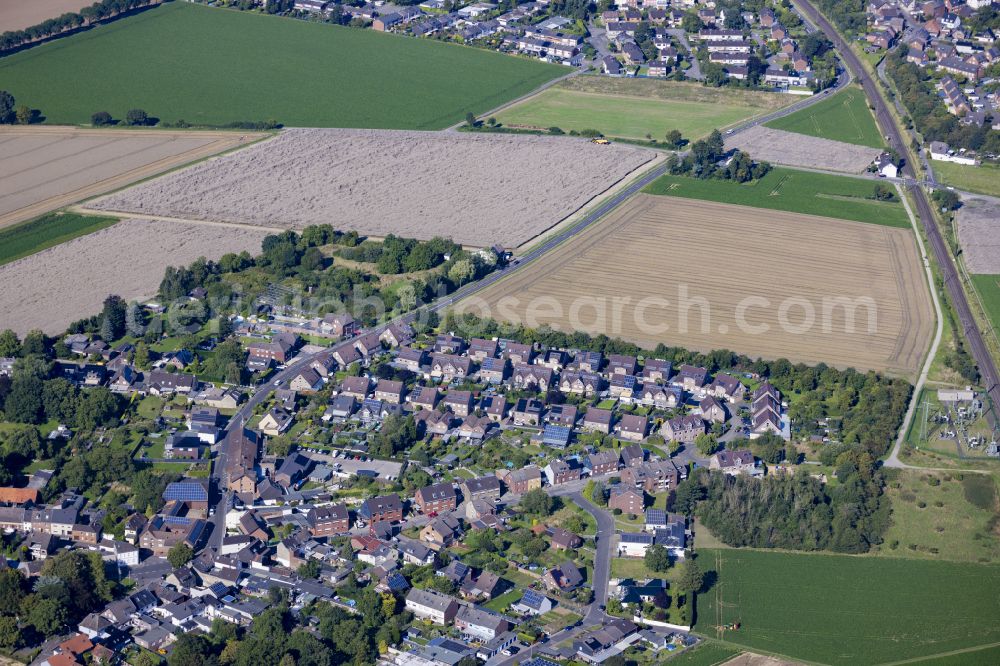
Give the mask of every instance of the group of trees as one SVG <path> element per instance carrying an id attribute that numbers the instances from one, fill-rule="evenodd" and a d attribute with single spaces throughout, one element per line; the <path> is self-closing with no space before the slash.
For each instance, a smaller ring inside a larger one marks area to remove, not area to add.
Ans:
<path id="1" fill-rule="evenodd" d="M 116 17 L 138 8 L 155 4 L 159 0 L 100 0 L 76 12 L 68 12 L 21 30 L 7 31 L 0 34 L 0 52 L 17 48 L 38 41 L 56 36 L 107 19 Z"/>
<path id="2" fill-rule="evenodd" d="M 700 469 L 679 485 L 674 500 L 674 508 L 685 513 L 697 515 L 707 529 L 727 544 L 737 547 L 782 548 L 794 550 L 829 550 L 848 553 L 861 553 L 882 542 L 890 521 L 889 501 L 883 496 L 884 479 L 873 456 L 860 445 L 840 445 L 835 461 L 837 485 L 825 484 L 802 470 L 793 475 L 773 475 L 757 478 L 746 475 L 732 476 Z"/>
<path id="3" fill-rule="evenodd" d="M 676 175 L 688 175 L 702 179 L 715 178 L 743 183 L 763 177 L 771 169 L 767 162 L 754 162 L 747 153 L 737 150 L 729 160 L 725 161 L 727 153 L 722 135 L 718 130 L 714 130 L 709 136 L 692 144 L 690 151 L 682 160 L 673 155 L 667 160 L 670 172 Z"/>
<path id="4" fill-rule="evenodd" d="M 15 97 L 8 91 L 4 90 L 0 90 L 0 124 L 29 124 L 35 121 L 37 114 L 38 113 L 26 105 L 17 105 Z"/>
<path id="5" fill-rule="evenodd" d="M 962 148 L 995 154 L 1000 153 L 1000 131 L 994 130 L 991 124 L 962 123 L 959 117 L 950 113 L 941 102 L 928 73 L 917 65 L 907 61 L 908 47 L 902 44 L 885 58 L 885 67 L 897 90 L 899 98 L 905 107 L 916 129 L 926 141 L 944 141 L 954 148 Z"/>
<path id="6" fill-rule="evenodd" d="M 461 250 L 461 246 L 448 239 L 436 237 L 424 242 L 413 239 L 400 237 L 390 234 L 382 242 L 366 241 L 355 247 L 350 247 L 339 251 L 338 255 L 345 259 L 376 264 L 378 272 L 385 274 L 395 274 L 428 270 L 444 263 L 447 257 Z"/>
<path id="7" fill-rule="evenodd" d="M 30 583 L 18 569 L 0 569 L 0 648 L 15 649 L 34 640 L 37 635 L 48 637 L 64 632 L 68 626 L 74 626 L 89 613 L 101 608 L 114 597 L 118 586 L 105 576 L 104 563 L 99 554 L 81 550 L 62 552 L 46 560 L 38 577 Z"/>
<path id="8" fill-rule="evenodd" d="M 300 309 L 318 312 L 349 312 L 364 325 L 372 324 L 385 313 L 410 311 L 494 270 L 498 262 L 492 253 L 467 252 L 449 240 L 438 238 L 423 243 L 395 237 L 383 244 L 365 243 L 357 249 L 359 238 L 356 232 L 340 233 L 328 225 L 312 225 L 299 233 L 288 231 L 264 237 L 261 254 L 255 257 L 247 253 L 225 255 L 215 262 L 200 258 L 187 267 L 167 267 L 159 289 L 160 298 L 171 304 L 171 316 L 192 306 L 199 322 L 235 311 L 249 311 L 250 304 L 272 284 L 294 277 L 296 289 L 290 299 L 301 298 Z M 434 269 L 420 279 L 402 280 L 383 286 L 377 275 L 358 269 L 332 265 L 319 247 L 333 243 L 349 248 L 348 256 L 362 260 L 372 259 L 387 272 Z M 207 290 L 207 299 L 192 305 L 186 297 L 196 286 Z M 243 299 L 241 304 L 234 301 L 238 296 Z"/>

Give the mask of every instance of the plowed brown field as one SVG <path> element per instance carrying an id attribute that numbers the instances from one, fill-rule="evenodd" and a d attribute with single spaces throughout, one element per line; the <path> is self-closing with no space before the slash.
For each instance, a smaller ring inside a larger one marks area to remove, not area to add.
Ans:
<path id="1" fill-rule="evenodd" d="M 564 330 L 579 330 L 619 337 L 651 349 L 660 343 L 704 351 L 725 348 L 752 356 L 908 374 L 915 372 L 931 341 L 933 313 L 916 245 L 910 230 L 717 203 L 639 195 L 594 227 L 474 298 L 460 303 L 457 309 L 534 327 L 545 324 Z"/>

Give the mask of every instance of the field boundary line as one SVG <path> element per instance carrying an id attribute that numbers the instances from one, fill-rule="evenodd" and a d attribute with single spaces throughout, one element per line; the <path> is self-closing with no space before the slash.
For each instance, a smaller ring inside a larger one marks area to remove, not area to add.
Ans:
<path id="1" fill-rule="evenodd" d="M 265 231 L 272 231 L 276 233 L 281 233 L 288 230 L 284 228 L 217 220 L 206 220 L 190 218 L 184 218 L 152 214 L 144 214 L 129 212 L 111 211 L 89 208 L 83 205 L 69 207 L 68 211 L 86 215 L 102 215 L 106 217 L 117 217 L 122 220 L 129 219 L 187 224 L 243 229 L 259 229 Z"/>
<path id="2" fill-rule="evenodd" d="M 698 631 L 692 631 L 691 633 L 717 643 L 738 651 L 742 654 L 749 653 L 780 658 L 798 664 L 804 664 L 808 666 L 829 666 L 823 662 L 816 662 L 778 652 L 767 650 L 756 646 L 752 647 L 744 644 L 731 641 L 726 639 L 716 638 Z"/>
<path id="3" fill-rule="evenodd" d="M 894 666 L 917 663 L 943 657 L 976 652 L 1000 646 L 1000 642 L 980 645 L 967 648 L 963 648 L 951 651 L 929 655 L 899 661 L 889 662 L 884 662 L 879 666 Z"/>
<path id="4" fill-rule="evenodd" d="M 649 160 L 630 172 L 601 192 L 595 195 L 576 209 L 554 224 L 515 248 L 516 255 L 528 254 L 547 241 L 553 236 L 570 231 L 582 223 L 589 212 L 598 208 L 621 191 L 636 183 L 661 165 L 667 158 L 667 154 L 654 150 L 655 155 Z"/>

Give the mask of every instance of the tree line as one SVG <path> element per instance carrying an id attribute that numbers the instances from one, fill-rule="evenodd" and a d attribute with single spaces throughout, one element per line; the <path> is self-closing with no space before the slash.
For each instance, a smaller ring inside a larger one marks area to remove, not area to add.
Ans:
<path id="1" fill-rule="evenodd" d="M 7 51 L 87 26 L 105 20 L 118 17 L 139 8 L 158 4 L 159 0 L 100 0 L 76 12 L 68 12 L 24 29 L 0 33 L 0 51 Z"/>
<path id="2" fill-rule="evenodd" d="M 703 179 L 713 178 L 743 183 L 762 178 L 771 168 L 768 162 L 755 162 L 748 153 L 736 149 L 730 160 L 725 161 L 727 154 L 721 133 L 716 129 L 706 138 L 693 143 L 687 155 L 681 159 L 675 155 L 671 155 L 666 162 L 670 173 L 676 175 L 685 175 Z"/>

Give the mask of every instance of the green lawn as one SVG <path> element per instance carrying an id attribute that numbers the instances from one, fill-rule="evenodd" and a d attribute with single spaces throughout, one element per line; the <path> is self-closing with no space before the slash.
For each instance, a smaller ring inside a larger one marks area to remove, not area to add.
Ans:
<path id="1" fill-rule="evenodd" d="M 524 593 L 523 590 L 515 588 L 483 604 L 484 607 L 497 612 L 502 612 L 510 605 L 520 600 Z"/>
<path id="2" fill-rule="evenodd" d="M 1000 625 L 984 619 L 994 616 L 1000 587 L 1000 567 L 992 565 L 881 558 L 734 550 L 702 550 L 698 559 L 712 586 L 698 597 L 696 630 L 744 647 L 826 664 L 876 664 L 945 654 L 957 650 L 1000 642 Z M 734 621 L 743 624 L 739 630 L 720 632 L 717 627 Z"/>
<path id="3" fill-rule="evenodd" d="M 0 230 L 0 266 L 70 240 L 105 228 L 115 223 L 117 219 L 104 217 L 80 215 L 73 213 L 50 213 L 37 218 Z"/>
<path id="4" fill-rule="evenodd" d="M 1000 167 L 987 164 L 976 166 L 964 165 L 939 161 L 933 161 L 931 165 L 937 181 L 954 187 L 959 190 L 979 193 L 996 196 L 1000 196 Z"/>
<path id="5" fill-rule="evenodd" d="M 289 126 L 440 129 L 461 121 L 467 112 L 482 113 L 569 71 L 564 67 L 467 47 L 349 28 L 176 2 L 0 59 L 0 82 L 22 103 L 38 108 L 48 123 L 89 123 L 92 113 L 106 109 L 115 119 L 138 107 L 163 120 L 210 124 L 272 119 Z"/>
<path id="6" fill-rule="evenodd" d="M 862 179 L 776 167 L 758 181 L 743 184 L 717 179 L 700 179 L 684 176 L 665 175 L 648 186 L 644 191 L 651 194 L 675 196 L 831 217 L 895 227 L 906 228 L 911 226 L 901 202 L 882 202 L 867 198 L 872 194 L 875 183 Z"/>
<path id="7" fill-rule="evenodd" d="M 870 111 L 863 91 L 855 87 L 850 87 L 824 100 L 799 111 L 766 123 L 771 128 L 876 148 L 884 147 L 885 143 Z"/>
<path id="8" fill-rule="evenodd" d="M 671 658 L 666 662 L 670 666 L 716 666 L 730 660 L 740 652 L 711 641 L 705 641 Z"/>
<path id="9" fill-rule="evenodd" d="M 972 281 L 986 311 L 992 325 L 995 330 L 1000 334 L 1000 275 L 978 274 L 971 276 Z"/>

